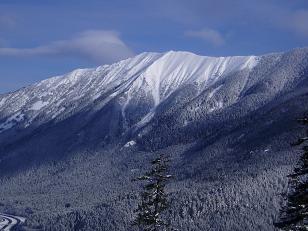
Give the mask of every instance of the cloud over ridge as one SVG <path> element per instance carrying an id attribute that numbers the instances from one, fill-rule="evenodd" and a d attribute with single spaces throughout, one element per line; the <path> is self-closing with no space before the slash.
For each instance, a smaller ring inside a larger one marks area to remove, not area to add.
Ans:
<path id="1" fill-rule="evenodd" d="M 34 56 L 49 56 L 53 55 L 68 56 L 76 56 L 93 61 L 97 63 L 109 63 L 132 56 L 134 54 L 132 50 L 122 41 L 118 32 L 110 30 L 88 30 L 78 34 L 70 39 L 54 41 L 47 44 L 29 48 L 14 48 L 8 47 L 0 48 L 0 56 L 15 56 L 19 57 Z"/>

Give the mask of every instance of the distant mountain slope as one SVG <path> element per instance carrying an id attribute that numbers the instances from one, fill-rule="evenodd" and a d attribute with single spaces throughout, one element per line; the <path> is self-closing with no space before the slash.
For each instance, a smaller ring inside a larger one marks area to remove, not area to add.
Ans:
<path id="1" fill-rule="evenodd" d="M 172 170 L 177 177 L 170 189 L 178 203 L 174 204 L 173 220 L 184 230 L 272 230 L 271 224 L 279 207 L 279 193 L 286 186 L 285 175 L 296 159 L 296 155 L 292 155 L 288 144 L 300 131 L 293 119 L 308 111 L 308 47 L 283 53 L 271 54 L 259 56 L 205 57 L 186 52 L 147 53 L 113 64 L 91 69 L 76 70 L 66 75 L 51 78 L 12 93 L 0 95 L 0 186 L 0 199 L 10 211 L 16 209 L 33 225 L 41 219 L 43 227 L 56 227 L 60 230 L 68 230 L 78 218 L 86 230 L 95 230 L 103 214 L 108 221 L 105 226 L 106 230 L 127 230 L 135 197 L 132 192 L 137 189 L 130 183 L 130 178 L 141 169 L 146 167 L 145 163 L 157 152 L 168 152 L 173 159 Z M 60 206 L 67 201 L 73 201 L 73 209 L 65 209 Z M 35 211 L 29 215 L 24 211 L 28 207 Z M 23 186 L 17 182 L 28 182 Z M 235 211 L 242 210 L 242 216 Z M 63 223 L 54 224 L 60 219 Z M 18 195 L 21 190 L 25 195 Z"/>

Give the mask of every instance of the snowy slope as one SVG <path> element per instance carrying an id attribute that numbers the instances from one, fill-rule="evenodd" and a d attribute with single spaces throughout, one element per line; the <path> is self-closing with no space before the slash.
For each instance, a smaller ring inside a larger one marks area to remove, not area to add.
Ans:
<path id="1" fill-rule="evenodd" d="M 256 66 L 260 58 L 254 56 L 240 57 L 205 57 L 186 52 L 177 52 L 171 51 L 166 53 L 143 53 L 135 57 L 110 65 L 106 65 L 93 69 L 78 69 L 65 75 L 51 78 L 31 86 L 24 88 L 12 93 L 6 94 L 0 96 L 0 133 L 15 127 L 21 128 L 25 128 L 29 126 L 36 126 L 54 119 L 65 118 L 71 114 L 76 112 L 97 101 L 105 104 L 116 97 L 121 96 L 121 100 L 123 116 L 125 118 L 125 109 L 129 105 L 131 100 L 138 98 L 147 98 L 151 103 L 151 108 L 148 113 L 153 110 L 173 92 L 183 86 L 189 84 L 197 84 L 199 92 L 213 84 L 219 79 L 232 73 L 246 69 L 251 69 Z M 139 120 L 145 120 L 150 116 L 148 116 Z"/>
<path id="2" fill-rule="evenodd" d="M 66 75 L 51 78 L 9 94 L 0 95 L 0 210 L 21 211 L 31 228 L 70 230 L 80 226 L 87 230 L 101 230 L 102 223 L 106 230 L 129 230 L 135 206 L 137 186 L 130 181 L 147 170 L 149 161 L 155 154 L 166 153 L 170 156 L 171 173 L 176 176 L 168 187 L 172 197 L 172 226 L 181 230 L 274 230 L 273 225 L 281 207 L 280 193 L 286 191 L 287 176 L 299 157 L 289 143 L 297 138 L 302 131 L 294 120 L 308 111 L 308 47 L 283 53 L 242 57 L 204 57 L 185 52 L 147 53 L 113 64 L 91 69 L 76 70 Z"/>

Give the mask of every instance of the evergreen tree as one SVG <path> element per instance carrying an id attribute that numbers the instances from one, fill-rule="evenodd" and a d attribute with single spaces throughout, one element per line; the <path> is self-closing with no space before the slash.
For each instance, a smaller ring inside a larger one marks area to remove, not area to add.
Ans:
<path id="1" fill-rule="evenodd" d="M 282 230 L 289 231 L 301 231 L 308 230 L 308 142 L 306 143 L 304 142 L 308 141 L 308 129 L 305 137 L 299 138 L 297 142 L 292 145 L 302 145 L 303 150 L 303 154 L 300 159 L 292 174 L 288 175 L 289 179 L 289 191 L 287 195 L 287 203 L 283 208 L 281 212 L 281 217 L 280 222 L 274 224 L 276 227 Z M 308 126 L 308 117 L 297 120 L 302 124 Z"/>
<path id="2" fill-rule="evenodd" d="M 161 155 L 151 162 L 152 167 L 150 171 L 141 176 L 134 180 L 147 182 L 143 186 L 143 190 L 141 194 L 141 201 L 136 210 L 137 215 L 135 221 L 134 219 L 133 225 L 139 226 L 140 230 L 147 231 L 154 231 L 165 230 L 169 229 L 169 225 L 164 218 L 164 212 L 169 209 L 169 204 L 167 199 L 167 195 L 165 191 L 165 187 L 166 183 L 172 176 L 167 174 L 169 160 L 165 155 Z"/>

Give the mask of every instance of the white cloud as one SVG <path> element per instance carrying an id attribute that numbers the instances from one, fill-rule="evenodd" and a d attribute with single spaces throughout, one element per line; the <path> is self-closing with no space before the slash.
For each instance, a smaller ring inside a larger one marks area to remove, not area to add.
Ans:
<path id="1" fill-rule="evenodd" d="M 52 55 L 67 56 L 75 56 L 82 57 L 86 59 L 94 61 L 98 63 L 109 63 L 132 56 L 133 54 L 132 50 L 120 39 L 119 35 L 116 31 L 94 30 L 90 30 L 81 33 L 71 39 L 55 41 L 48 44 L 30 48 L 0 48 L 0 56 L 16 56 L 20 57 L 25 56 L 48 56 Z"/>
<path id="2" fill-rule="evenodd" d="M 185 34 L 185 35 L 189 37 L 198 38 L 206 41 L 216 46 L 221 46 L 225 44 L 225 41 L 223 37 L 219 31 L 213 29 L 207 28 L 199 30 L 197 30 L 186 31 Z"/>

